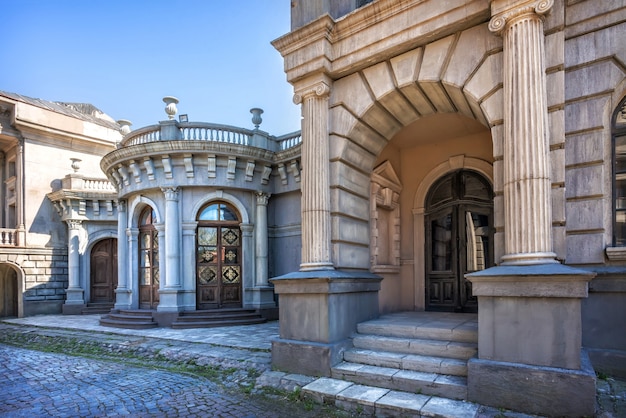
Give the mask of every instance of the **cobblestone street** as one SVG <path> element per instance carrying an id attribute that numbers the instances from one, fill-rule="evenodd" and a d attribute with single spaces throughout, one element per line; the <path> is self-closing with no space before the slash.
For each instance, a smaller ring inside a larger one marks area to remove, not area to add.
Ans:
<path id="1" fill-rule="evenodd" d="M 249 397 L 241 393 L 226 392 L 218 385 L 205 378 L 160 370 L 52 353 L 47 353 L 1 345 L 0 346 L 0 417 L 39 417 L 43 416 L 66 417 L 91 417 L 128 415 L 142 417 L 155 416 L 208 417 L 272 417 L 308 415 L 307 411 L 295 409 L 296 405 L 285 402 L 273 402 L 258 396 Z"/>

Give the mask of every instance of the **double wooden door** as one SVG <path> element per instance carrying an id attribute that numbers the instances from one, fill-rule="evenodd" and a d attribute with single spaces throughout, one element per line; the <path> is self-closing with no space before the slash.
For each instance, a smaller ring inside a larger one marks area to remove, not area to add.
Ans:
<path id="1" fill-rule="evenodd" d="M 458 171 L 443 178 L 433 186 L 427 200 L 427 213 L 425 218 L 426 246 L 426 309 L 434 311 L 467 312 L 478 312 L 477 298 L 472 294 L 471 282 L 464 278 L 465 274 L 485 269 L 493 265 L 493 212 L 491 187 L 487 181 L 477 173 L 466 171 Z"/>
<path id="2" fill-rule="evenodd" d="M 242 306 L 242 277 L 241 254 L 241 231 L 237 225 L 216 224 L 207 224 L 199 226 L 197 232 L 197 252 L 196 256 L 197 266 L 196 272 L 197 282 L 197 309 L 201 310 L 208 309 L 215 309 Z"/>

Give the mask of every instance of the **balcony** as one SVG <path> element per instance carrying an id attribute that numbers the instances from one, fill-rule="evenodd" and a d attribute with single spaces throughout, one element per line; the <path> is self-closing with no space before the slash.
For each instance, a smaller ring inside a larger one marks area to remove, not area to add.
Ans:
<path id="1" fill-rule="evenodd" d="M 19 244 L 19 238 L 18 240 L 19 235 L 17 230 L 15 229 L 4 228 L 0 228 L 0 247 L 17 247 Z"/>

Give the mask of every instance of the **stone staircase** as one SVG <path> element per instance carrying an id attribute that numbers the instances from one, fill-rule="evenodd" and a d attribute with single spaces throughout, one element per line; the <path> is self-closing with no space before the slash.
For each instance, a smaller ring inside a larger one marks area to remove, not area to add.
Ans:
<path id="1" fill-rule="evenodd" d="M 114 307 L 114 303 L 87 303 L 85 307 L 81 311 L 81 315 L 102 314 L 108 314 Z"/>
<path id="2" fill-rule="evenodd" d="M 153 317 L 153 311 L 149 310 L 114 310 L 107 314 L 102 316 L 100 320 L 100 325 L 111 327 L 131 329 L 145 329 L 156 328 L 158 324 Z"/>
<path id="3" fill-rule="evenodd" d="M 266 319 L 260 314 L 258 310 L 252 309 L 233 308 L 233 309 L 200 310 L 194 311 L 187 311 L 181 312 L 171 326 L 175 329 L 204 328 L 227 326 L 244 325 L 258 324 L 266 322 Z"/>
<path id="4" fill-rule="evenodd" d="M 475 314 L 458 314 L 415 312 L 406 312 L 358 324 L 357 332 L 353 337 L 353 348 L 344 352 L 344 361 L 332 368 L 332 378 L 369 386 L 417 394 L 431 395 L 450 399 L 463 400 L 467 399 L 467 361 L 477 353 L 477 318 Z"/>

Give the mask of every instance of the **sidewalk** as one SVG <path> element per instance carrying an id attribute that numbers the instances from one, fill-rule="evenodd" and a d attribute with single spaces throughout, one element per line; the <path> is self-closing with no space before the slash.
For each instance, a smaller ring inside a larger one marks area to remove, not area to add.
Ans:
<path id="1" fill-rule="evenodd" d="M 530 417 L 523 414 L 508 412 L 472 403 L 373 388 L 338 380 L 285 373 L 271 370 L 271 340 L 279 336 L 278 321 L 262 324 L 230 327 L 187 329 L 179 330 L 168 328 L 138 330 L 104 327 L 99 325 L 100 315 L 47 315 L 15 319 L 0 319 L 0 333 L 16 333 L 37 336 L 72 338 L 85 343 L 96 344 L 113 352 L 123 352 L 145 357 L 160 357 L 168 360 L 187 362 L 192 361 L 199 366 L 216 366 L 241 370 L 253 369 L 261 374 L 256 381 L 256 388 L 269 387 L 290 391 L 301 389 L 304 395 L 319 402 L 332 403 L 345 409 L 382 416 L 496 417 Z M 607 418 L 626 417 L 626 382 L 610 379 L 598 379 L 598 417 Z"/>

